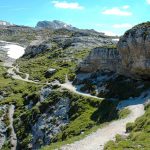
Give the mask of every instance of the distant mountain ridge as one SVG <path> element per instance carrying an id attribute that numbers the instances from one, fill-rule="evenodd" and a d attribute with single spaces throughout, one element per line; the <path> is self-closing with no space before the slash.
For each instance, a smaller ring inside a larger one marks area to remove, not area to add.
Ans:
<path id="1" fill-rule="evenodd" d="M 11 26 L 12 24 L 6 21 L 4 21 L 0 20 L 0 26 Z"/>
<path id="2" fill-rule="evenodd" d="M 53 21 L 39 21 L 36 26 L 37 29 L 47 29 L 45 28 L 52 29 L 59 29 L 63 28 L 71 30 L 74 30 L 78 28 L 76 28 L 71 25 L 65 23 L 61 21 L 55 20 Z"/>

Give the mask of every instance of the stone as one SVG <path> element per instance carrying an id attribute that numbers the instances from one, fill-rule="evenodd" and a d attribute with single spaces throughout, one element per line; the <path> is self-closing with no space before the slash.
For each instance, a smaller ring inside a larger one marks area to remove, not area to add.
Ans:
<path id="1" fill-rule="evenodd" d="M 4 97 L 0 95 L 0 101 L 4 99 Z"/>
<path id="2" fill-rule="evenodd" d="M 56 73 L 56 69 L 52 68 L 51 68 L 47 70 L 45 74 L 46 79 L 47 78 L 51 76 L 55 73 Z"/>

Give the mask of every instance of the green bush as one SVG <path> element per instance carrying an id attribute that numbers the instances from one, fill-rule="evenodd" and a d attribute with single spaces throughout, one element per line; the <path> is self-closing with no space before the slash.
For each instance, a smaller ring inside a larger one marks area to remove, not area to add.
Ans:
<path id="1" fill-rule="evenodd" d="M 134 123 L 128 123 L 126 126 L 126 132 L 128 133 L 132 131 L 134 127 Z"/>

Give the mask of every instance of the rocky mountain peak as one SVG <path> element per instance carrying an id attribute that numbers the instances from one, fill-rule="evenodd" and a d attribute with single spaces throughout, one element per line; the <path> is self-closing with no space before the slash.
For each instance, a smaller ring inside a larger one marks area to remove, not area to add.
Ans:
<path id="1" fill-rule="evenodd" d="M 59 29 L 63 28 L 71 30 L 76 28 L 71 25 L 65 23 L 61 21 L 55 20 L 52 21 L 39 21 L 36 26 L 36 28 L 41 29 L 49 28 L 50 29 Z"/>

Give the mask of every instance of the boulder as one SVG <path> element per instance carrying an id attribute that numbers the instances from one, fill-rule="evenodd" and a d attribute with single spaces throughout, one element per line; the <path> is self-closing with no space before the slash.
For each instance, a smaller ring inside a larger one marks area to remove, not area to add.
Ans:
<path id="1" fill-rule="evenodd" d="M 47 78 L 52 76 L 56 71 L 56 69 L 51 68 L 47 70 L 45 74 L 46 79 Z"/>

